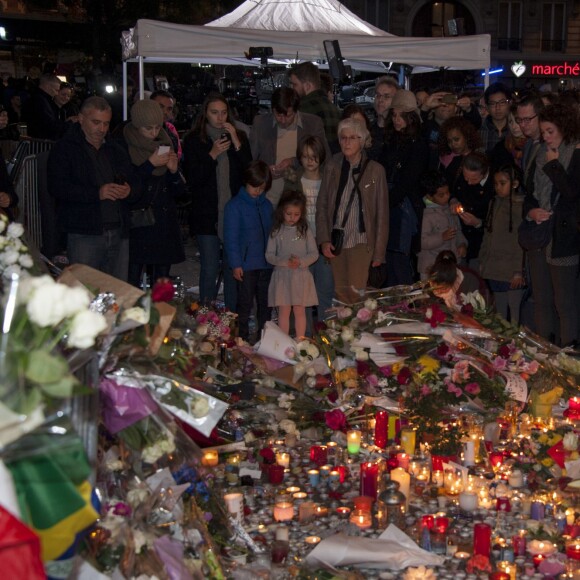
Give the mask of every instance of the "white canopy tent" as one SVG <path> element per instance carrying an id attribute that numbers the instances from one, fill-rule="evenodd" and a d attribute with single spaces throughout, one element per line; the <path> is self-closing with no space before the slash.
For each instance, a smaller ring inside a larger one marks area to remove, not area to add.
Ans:
<path id="1" fill-rule="evenodd" d="M 250 47 L 271 47 L 273 51 L 272 63 L 283 63 L 301 61 L 326 61 L 323 41 L 337 39 L 344 60 L 358 70 L 380 72 L 385 70 L 384 62 L 396 62 L 412 66 L 441 67 L 460 69 L 490 69 L 490 35 L 480 35 L 439 38 L 399 37 L 387 34 L 360 20 L 335 0 L 315 0 L 292 2 L 265 0 L 248 0 L 241 7 L 207 26 L 184 25 L 143 19 L 138 20 L 135 28 L 123 33 L 121 41 L 123 48 L 123 87 L 126 95 L 127 62 L 138 62 L 140 95 L 144 90 L 144 63 L 177 62 L 235 65 L 259 65 L 259 61 L 249 61 L 245 56 Z M 276 30 L 236 27 L 221 27 L 214 24 L 227 22 L 230 18 L 243 24 L 277 26 Z M 343 32 L 346 28 L 345 19 L 357 32 Z M 260 11 L 259 17 L 251 15 L 256 10 Z M 327 30 L 311 30 L 320 26 Z M 330 27 L 334 20 L 337 30 Z M 370 32 L 362 32 L 366 26 Z M 310 8 L 312 2 L 319 4 Z"/>

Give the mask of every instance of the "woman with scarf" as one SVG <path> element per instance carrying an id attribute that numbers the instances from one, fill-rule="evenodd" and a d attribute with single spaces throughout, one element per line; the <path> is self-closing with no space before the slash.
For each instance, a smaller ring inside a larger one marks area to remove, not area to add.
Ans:
<path id="1" fill-rule="evenodd" d="M 578 315 L 580 237 L 578 226 L 580 203 L 580 125 L 577 113 L 569 107 L 557 103 L 544 108 L 538 115 L 543 143 L 537 157 L 533 193 L 527 195 L 524 204 L 524 219 L 540 224 L 551 219 L 551 238 L 546 247 L 528 251 L 534 300 L 534 318 L 538 334 L 564 346 L 577 343 L 579 330 Z"/>
<path id="2" fill-rule="evenodd" d="M 172 147 L 171 140 L 163 128 L 163 113 L 157 102 L 149 100 L 140 100 L 131 107 L 131 121 L 123 128 L 123 135 L 132 162 L 142 181 L 142 195 L 133 210 L 153 209 L 154 224 L 141 227 L 133 227 L 130 231 L 129 282 L 136 286 L 141 286 L 145 272 L 149 275 L 151 285 L 159 278 L 168 277 L 171 265 L 184 261 L 185 257 L 177 215 L 175 197 L 183 191 L 183 181 L 178 171 L 178 158 Z"/>
<path id="3" fill-rule="evenodd" d="M 223 220 L 225 204 L 244 186 L 242 175 L 251 160 L 251 153 L 249 143 L 245 133 L 236 129 L 227 100 L 220 93 L 210 93 L 204 102 L 202 111 L 193 129 L 186 137 L 183 144 L 183 167 L 186 179 L 192 195 L 192 204 L 190 214 L 190 235 L 195 235 L 200 255 L 200 302 L 205 303 L 214 301 L 217 296 L 217 280 L 220 273 L 220 260 L 224 283 L 224 300 L 227 308 L 235 312 L 237 303 L 236 282 L 226 260 L 226 255 L 223 249 Z"/>

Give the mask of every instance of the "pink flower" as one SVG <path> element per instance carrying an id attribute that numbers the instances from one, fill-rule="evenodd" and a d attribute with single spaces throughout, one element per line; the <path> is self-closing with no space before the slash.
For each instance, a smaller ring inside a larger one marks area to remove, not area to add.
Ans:
<path id="1" fill-rule="evenodd" d="M 481 390 L 479 385 L 477 383 L 473 382 L 472 383 L 468 383 L 465 387 L 465 391 L 470 394 L 475 396 L 479 394 Z"/>
<path id="2" fill-rule="evenodd" d="M 462 396 L 463 394 L 462 390 L 452 382 L 448 382 L 447 385 L 447 389 L 449 393 L 454 394 L 458 398 Z"/>
<path id="3" fill-rule="evenodd" d="M 537 373 L 538 369 L 539 369 L 539 365 L 538 361 L 534 360 L 528 364 L 527 371 L 528 373 L 533 374 Z"/>
<path id="4" fill-rule="evenodd" d="M 466 361 L 460 361 L 455 365 L 451 375 L 451 380 L 454 382 L 464 382 L 470 378 L 469 367 L 469 363 Z"/>
<path id="5" fill-rule="evenodd" d="M 503 370 L 507 367 L 507 360 L 498 356 L 499 357 L 495 357 L 492 363 L 493 368 L 498 371 Z"/>
<path id="6" fill-rule="evenodd" d="M 392 366 L 388 365 L 386 366 L 379 367 L 380 372 L 386 377 L 390 377 L 393 375 Z"/>
<path id="7" fill-rule="evenodd" d="M 378 379 L 376 375 L 375 374 L 371 374 L 366 377 L 366 379 L 367 381 L 370 386 L 374 387 L 378 386 Z"/>
<path id="8" fill-rule="evenodd" d="M 292 359 L 295 357 L 296 353 L 296 351 L 294 347 L 290 346 L 285 349 L 284 354 L 286 357 L 287 358 Z"/>
<path id="9" fill-rule="evenodd" d="M 367 322 L 371 319 L 372 315 L 372 312 L 367 308 L 361 308 L 357 313 L 356 317 L 359 321 L 363 322 Z"/>
<path id="10" fill-rule="evenodd" d="M 432 391 L 429 385 L 425 384 L 423 384 L 421 388 L 421 395 L 425 397 L 430 395 L 432 392 Z"/>
<path id="11" fill-rule="evenodd" d="M 197 320 L 198 324 L 204 325 L 208 323 L 208 319 L 207 315 L 203 314 L 201 314 L 196 317 L 196 322 Z"/>

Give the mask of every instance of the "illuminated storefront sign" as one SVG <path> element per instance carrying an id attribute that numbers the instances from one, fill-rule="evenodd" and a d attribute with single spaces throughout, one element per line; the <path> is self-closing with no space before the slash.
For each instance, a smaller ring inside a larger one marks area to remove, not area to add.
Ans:
<path id="1" fill-rule="evenodd" d="M 527 70 L 533 76 L 576 77 L 580 77 L 580 62 L 567 62 L 552 64 L 548 63 L 526 64 L 522 61 L 517 61 L 512 64 L 511 69 L 513 73 L 517 77 L 521 77 Z"/>

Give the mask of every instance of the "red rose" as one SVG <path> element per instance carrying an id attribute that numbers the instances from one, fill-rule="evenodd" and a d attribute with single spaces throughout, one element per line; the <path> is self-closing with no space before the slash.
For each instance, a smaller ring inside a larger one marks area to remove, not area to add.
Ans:
<path id="1" fill-rule="evenodd" d="M 472 317 L 474 316 L 474 309 L 472 305 L 470 304 L 466 304 L 461 307 L 461 313 L 467 316 Z"/>
<path id="2" fill-rule="evenodd" d="M 316 333 L 320 333 L 324 331 L 328 328 L 325 322 L 323 321 L 318 321 L 314 323 L 314 330 Z"/>
<path id="3" fill-rule="evenodd" d="M 154 285 L 152 291 L 152 298 L 153 302 L 169 302 L 174 296 L 174 287 L 172 282 L 167 278 L 160 278 Z"/>
<path id="4" fill-rule="evenodd" d="M 436 352 L 439 357 L 446 357 L 449 352 L 449 348 L 447 344 L 443 343 L 441 343 L 437 348 Z"/>
<path id="5" fill-rule="evenodd" d="M 437 304 L 433 304 L 429 309 L 427 309 L 425 318 L 432 328 L 436 327 L 441 323 L 445 321 L 446 317 L 445 313 L 441 310 Z"/>
<path id="6" fill-rule="evenodd" d="M 275 460 L 275 455 L 274 451 L 270 448 L 262 448 L 259 453 L 260 457 L 262 457 L 264 463 L 269 464 L 273 464 Z"/>
<path id="7" fill-rule="evenodd" d="M 344 430 L 348 427 L 348 423 L 345 414 L 339 409 L 335 409 L 325 413 L 325 422 L 328 427 L 335 431 L 340 430 Z"/>
<path id="8" fill-rule="evenodd" d="M 501 358 L 505 359 L 509 359 L 511 354 L 509 346 L 504 344 L 498 350 L 498 354 Z"/>
<path id="9" fill-rule="evenodd" d="M 356 361 L 357 373 L 360 376 L 366 377 L 370 372 L 370 367 L 368 363 L 361 361 Z"/>
<path id="10" fill-rule="evenodd" d="M 338 397 L 338 393 L 336 390 L 332 390 L 332 391 L 328 393 L 327 398 L 330 401 L 328 402 L 334 403 L 337 401 Z"/>
<path id="11" fill-rule="evenodd" d="M 403 367 L 399 372 L 397 375 L 397 380 L 400 385 L 405 385 L 409 383 L 411 378 L 411 372 L 409 368 L 407 367 Z"/>

